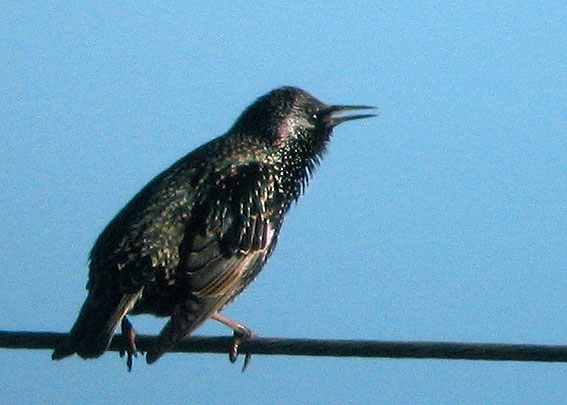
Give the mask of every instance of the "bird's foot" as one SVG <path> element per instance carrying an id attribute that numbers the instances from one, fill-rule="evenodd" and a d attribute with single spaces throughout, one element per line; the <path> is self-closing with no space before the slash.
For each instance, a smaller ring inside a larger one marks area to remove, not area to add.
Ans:
<path id="1" fill-rule="evenodd" d="M 239 352 L 239 347 L 241 343 L 249 339 L 257 336 L 257 334 L 246 328 L 244 327 L 240 330 L 234 330 L 233 337 L 229 353 L 229 359 L 233 364 L 237 360 Z M 242 369 L 241 371 L 244 372 L 249 364 L 251 359 L 252 355 L 251 353 L 246 353 L 245 356 Z"/>
<path id="2" fill-rule="evenodd" d="M 218 313 L 216 313 L 211 316 L 211 318 L 220 322 L 231 328 L 234 332 L 233 337 L 229 351 L 229 359 L 231 363 L 236 362 L 239 352 L 239 346 L 245 341 L 249 339 L 257 336 L 258 335 L 246 327 Z M 245 371 L 252 357 L 251 353 L 246 353 L 243 364 L 242 371 L 243 373 Z"/>
<path id="3" fill-rule="evenodd" d="M 131 372 L 133 363 L 133 357 L 137 357 L 138 350 L 136 344 L 135 340 L 136 336 L 136 331 L 133 327 L 132 323 L 125 316 L 121 323 L 121 332 L 128 345 L 128 349 L 125 351 L 120 351 L 120 356 L 121 358 L 127 355 L 126 365 L 127 365 L 128 372 Z"/>

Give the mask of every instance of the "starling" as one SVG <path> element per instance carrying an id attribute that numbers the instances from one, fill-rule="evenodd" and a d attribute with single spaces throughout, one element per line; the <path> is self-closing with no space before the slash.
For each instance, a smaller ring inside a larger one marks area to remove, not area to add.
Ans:
<path id="1" fill-rule="evenodd" d="M 301 89 L 283 86 L 263 96 L 246 109 L 227 133 L 201 146 L 178 161 L 151 181 L 120 211 L 99 236 L 90 254 L 89 279 L 87 285 L 88 295 L 68 338 L 53 352 L 52 359 L 57 360 L 76 353 L 83 358 L 98 358 L 108 347 L 119 324 L 129 343 L 128 365 L 131 369 L 131 356 L 136 353 L 135 332 L 125 315 L 146 314 L 170 318 L 161 332 L 157 343 L 146 355 L 146 362 L 152 363 L 211 317 L 225 324 L 236 331 L 230 360 L 235 361 L 240 340 L 253 335 L 250 330 L 218 313 L 250 284 L 260 271 L 273 251 L 284 217 L 290 206 L 303 192 L 315 168 L 319 164 L 334 127 L 346 121 L 370 117 L 374 114 L 338 115 L 348 111 L 374 108 L 366 106 L 326 105 Z"/>

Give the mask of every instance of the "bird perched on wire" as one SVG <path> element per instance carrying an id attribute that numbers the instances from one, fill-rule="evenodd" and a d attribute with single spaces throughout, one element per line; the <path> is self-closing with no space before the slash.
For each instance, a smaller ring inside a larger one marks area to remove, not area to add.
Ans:
<path id="1" fill-rule="evenodd" d="M 231 362 L 236 359 L 239 342 L 254 335 L 249 329 L 219 314 L 221 310 L 246 288 L 258 274 L 274 249 L 284 217 L 290 206 L 302 193 L 321 158 L 335 126 L 346 121 L 370 117 L 374 114 L 343 115 L 345 112 L 374 108 L 366 106 L 326 105 L 299 88 L 282 87 L 262 96 L 246 109 L 227 133 L 201 146 L 178 161 L 151 181 L 124 207 L 102 232 L 91 251 L 87 298 L 67 339 L 51 354 L 54 361 L 76 353 L 83 358 L 97 358 L 106 351 L 119 323 L 129 343 L 128 368 L 132 366 L 132 356 L 136 353 L 135 332 L 125 315 L 146 313 L 170 318 L 161 332 L 157 344 L 145 354 L 147 362 L 152 363 L 211 317 L 234 329 Z"/>

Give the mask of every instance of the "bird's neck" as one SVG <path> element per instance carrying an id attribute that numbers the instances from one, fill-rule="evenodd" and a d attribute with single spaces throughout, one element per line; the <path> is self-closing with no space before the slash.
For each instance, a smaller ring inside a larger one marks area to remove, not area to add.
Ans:
<path id="1" fill-rule="evenodd" d="M 284 151 L 280 155 L 279 163 L 276 165 L 278 185 L 288 203 L 287 208 L 302 195 L 321 160 L 324 154 L 326 142 L 318 146 L 316 149 L 311 147 L 303 149 L 296 148 L 292 150 Z"/>

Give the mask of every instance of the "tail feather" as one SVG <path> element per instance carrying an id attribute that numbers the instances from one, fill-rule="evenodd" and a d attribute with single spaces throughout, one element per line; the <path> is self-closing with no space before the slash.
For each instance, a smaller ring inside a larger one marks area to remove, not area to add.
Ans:
<path id="1" fill-rule="evenodd" d="M 58 360 L 70 356 L 76 353 L 83 358 L 96 358 L 103 354 L 108 347 L 118 325 L 122 319 L 133 306 L 142 293 L 140 292 L 109 296 L 97 296 L 91 293 L 83 305 L 77 320 L 71 330 L 68 338 L 59 345 L 52 354 L 52 360 Z"/>

